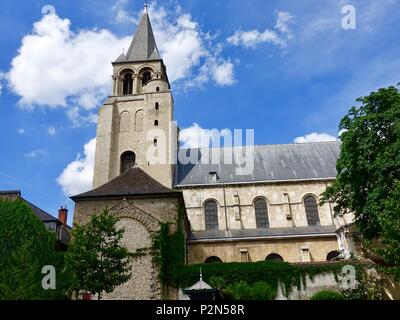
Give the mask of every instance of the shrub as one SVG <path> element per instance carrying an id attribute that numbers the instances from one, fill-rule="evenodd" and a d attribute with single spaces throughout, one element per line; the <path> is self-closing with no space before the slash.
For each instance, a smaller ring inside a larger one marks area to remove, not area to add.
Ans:
<path id="1" fill-rule="evenodd" d="M 267 283 L 263 282 L 258 282 L 253 285 L 249 285 L 244 281 L 240 281 L 230 285 L 225 289 L 222 292 L 224 299 L 233 300 L 273 300 L 276 295 L 276 291 L 272 288 Z"/>
<path id="2" fill-rule="evenodd" d="M 341 293 L 333 291 L 320 291 L 312 296 L 310 299 L 311 300 L 345 300 L 344 296 Z"/>

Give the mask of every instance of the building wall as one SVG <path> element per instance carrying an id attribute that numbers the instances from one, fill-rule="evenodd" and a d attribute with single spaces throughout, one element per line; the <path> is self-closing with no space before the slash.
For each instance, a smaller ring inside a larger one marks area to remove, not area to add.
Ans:
<path id="1" fill-rule="evenodd" d="M 222 185 L 205 187 L 182 187 L 189 219 L 194 231 L 201 231 L 205 230 L 205 224 L 204 205 L 207 200 L 213 199 L 217 201 L 218 205 L 219 226 L 220 230 L 226 230 L 226 226 L 230 229 L 256 229 L 256 223 L 254 207 L 254 200 L 260 197 L 265 198 L 267 201 L 270 228 L 303 227 L 308 226 L 305 208 L 303 200 L 306 195 L 314 195 L 319 203 L 321 193 L 325 191 L 327 184 L 323 181 L 309 181 L 307 182 L 274 183 L 254 184 L 245 184 L 231 185 L 223 187 Z M 329 226 L 334 224 L 338 225 L 341 222 L 333 218 L 333 212 L 330 204 L 325 204 L 319 207 L 319 214 L 321 226 Z"/>
<path id="2" fill-rule="evenodd" d="M 175 224 L 177 219 L 177 213 L 178 199 L 174 198 L 159 198 L 157 199 L 131 199 L 125 200 L 130 204 L 142 210 L 161 222 Z M 121 203 L 123 199 L 105 200 L 77 201 L 75 205 L 74 218 L 74 224 L 83 225 L 89 222 L 92 215 L 101 213 L 105 208 L 111 209 Z"/>
<path id="3" fill-rule="evenodd" d="M 170 223 L 172 231 L 176 230 L 178 215 L 177 209 L 179 200 L 176 198 L 158 198 L 156 199 L 125 199 L 103 200 L 77 201 L 75 206 L 74 223 L 81 225 L 88 223 L 92 215 L 97 214 L 107 208 L 111 214 L 120 217 L 119 226 L 125 230 L 122 243 L 130 253 L 136 253 L 138 249 L 152 249 L 152 236 L 160 229 L 160 222 L 165 223 Z M 113 300 L 154 300 L 161 299 L 162 295 L 162 286 L 159 279 L 158 269 L 154 264 L 152 259 L 151 250 L 148 250 L 146 255 L 134 258 L 130 262 L 131 278 L 124 284 L 116 288 L 112 293 L 104 295 L 104 299 Z"/>
<path id="4" fill-rule="evenodd" d="M 110 97 L 100 109 L 97 130 L 97 137 L 95 161 L 94 189 L 117 177 L 121 173 L 120 162 L 120 156 L 127 151 L 135 152 L 137 165 L 155 179 L 171 189 L 173 180 L 172 153 L 171 148 L 176 140 L 174 132 L 170 127 L 173 115 L 173 98 L 167 82 L 161 78 L 152 80 L 142 88 L 140 81 L 140 70 L 144 68 L 150 68 L 154 69 L 153 78 L 163 72 L 161 62 L 153 62 L 153 63 L 116 66 L 114 70 L 114 95 Z M 135 74 L 135 85 L 138 89 L 131 95 L 121 95 L 121 81 L 118 75 L 128 69 Z M 153 147 L 155 138 L 158 138 L 158 149 L 162 154 L 160 163 L 151 163 L 151 159 L 147 158 L 147 151 Z M 156 102 L 160 106 L 156 111 Z M 155 120 L 158 120 L 158 126 L 155 125 Z M 161 90 L 156 92 L 157 87 Z"/>
<path id="5" fill-rule="evenodd" d="M 329 252 L 338 250 L 337 238 L 333 236 L 328 238 L 324 238 L 288 239 L 245 240 L 232 242 L 208 242 L 190 243 L 188 249 L 189 264 L 193 264 L 204 263 L 207 258 L 215 256 L 219 258 L 224 262 L 251 262 L 264 261 L 268 255 L 275 253 L 280 255 L 284 261 L 293 263 L 304 262 L 316 262 L 325 261 Z M 306 247 L 309 252 L 309 260 L 305 261 L 301 251 Z"/>

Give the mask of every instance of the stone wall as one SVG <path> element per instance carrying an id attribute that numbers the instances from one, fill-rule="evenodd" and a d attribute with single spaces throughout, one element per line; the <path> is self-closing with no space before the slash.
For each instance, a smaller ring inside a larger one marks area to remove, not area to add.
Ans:
<path id="1" fill-rule="evenodd" d="M 267 183 L 228 185 L 226 186 L 182 187 L 189 219 L 194 231 L 200 231 L 205 230 L 204 203 L 208 200 L 213 199 L 217 201 L 218 205 L 219 224 L 220 230 L 225 230 L 227 224 L 229 229 L 256 229 L 256 224 L 254 206 L 254 200 L 261 197 L 267 200 L 270 228 L 301 227 L 308 226 L 303 199 L 306 195 L 314 195 L 319 203 L 320 195 L 325 191 L 327 183 L 324 181 L 309 181 L 307 182 Z M 321 226 L 338 225 L 343 223 L 337 219 L 333 219 L 333 211 L 330 204 L 325 204 L 319 207 L 319 213 Z M 225 213 L 227 217 L 225 220 Z"/>
<path id="2" fill-rule="evenodd" d="M 91 215 L 99 213 L 107 207 L 110 213 L 120 218 L 119 227 L 124 228 L 125 232 L 122 242 L 131 254 L 137 253 L 137 249 L 148 249 L 146 255 L 139 257 L 133 257 L 131 261 L 131 268 L 132 276 L 128 282 L 120 286 L 112 293 L 104 295 L 104 299 L 115 300 L 152 300 L 161 299 L 162 293 L 162 287 L 160 281 L 157 267 L 153 264 L 151 252 L 152 242 L 152 237 L 160 228 L 160 223 L 172 223 L 171 230 L 175 229 L 178 215 L 177 211 L 178 199 L 174 198 L 160 198 L 156 199 L 128 199 L 77 201 L 75 208 L 74 222 L 78 224 L 83 225 L 89 222 Z"/>
<path id="3" fill-rule="evenodd" d="M 218 257 L 224 262 L 251 262 L 264 261 L 268 255 L 274 253 L 280 255 L 284 261 L 292 263 L 297 262 L 314 262 L 325 261 L 329 252 L 338 250 L 338 244 L 335 236 L 325 238 L 319 237 L 300 239 L 251 240 L 247 240 L 232 242 L 224 242 L 190 243 L 188 249 L 189 263 L 192 264 L 204 263 L 207 258 L 214 256 Z M 308 248 L 309 254 L 309 261 L 305 261 L 302 252 L 302 248 Z"/>

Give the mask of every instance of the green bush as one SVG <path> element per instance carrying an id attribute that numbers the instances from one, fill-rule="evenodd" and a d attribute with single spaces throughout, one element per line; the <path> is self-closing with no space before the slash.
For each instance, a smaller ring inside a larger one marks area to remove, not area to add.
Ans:
<path id="1" fill-rule="evenodd" d="M 322 291 L 313 295 L 310 299 L 311 300 L 345 300 L 344 296 L 341 293 L 333 291 Z"/>
<path id="2" fill-rule="evenodd" d="M 273 300 L 276 295 L 276 291 L 272 288 L 267 283 L 263 282 L 258 282 L 253 285 L 252 286 L 243 281 L 239 281 L 239 282 L 229 285 L 226 289 L 222 290 L 223 298 L 230 300 Z"/>
<path id="3" fill-rule="evenodd" d="M 0 200 L 0 300 L 33 300 L 64 299 L 65 295 L 63 291 L 65 280 L 63 276 L 64 260 L 64 253 L 54 251 L 55 239 L 54 235 L 50 233 L 32 211 L 30 207 L 24 202 L 20 200 L 11 201 L 5 200 Z M 42 287 L 42 280 L 44 276 L 42 269 L 45 265 L 50 265 L 56 267 L 56 272 L 57 290 L 44 290 Z"/>

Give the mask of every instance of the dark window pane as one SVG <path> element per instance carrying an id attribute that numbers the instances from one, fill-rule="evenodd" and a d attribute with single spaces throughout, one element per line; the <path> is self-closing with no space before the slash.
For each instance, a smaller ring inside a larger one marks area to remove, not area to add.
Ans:
<path id="1" fill-rule="evenodd" d="M 133 167 L 135 166 L 135 164 L 136 158 L 134 153 L 132 152 L 126 152 L 121 155 L 121 174 L 127 171 Z"/>
<path id="2" fill-rule="evenodd" d="M 307 196 L 304 200 L 304 202 L 306 213 L 308 224 L 310 226 L 320 226 L 320 222 L 318 210 L 318 206 L 315 197 L 311 196 Z"/>
<path id="3" fill-rule="evenodd" d="M 151 79 L 151 73 L 148 71 L 147 71 L 143 73 L 142 80 L 142 85 L 146 85 Z"/>
<path id="4" fill-rule="evenodd" d="M 213 256 L 212 257 L 208 257 L 205 261 L 206 264 L 217 263 L 222 263 L 222 261 L 219 257 Z"/>
<path id="5" fill-rule="evenodd" d="M 219 230 L 218 213 L 218 207 L 216 201 L 208 201 L 205 205 L 205 220 L 206 230 Z"/>
<path id="6" fill-rule="evenodd" d="M 256 223 L 257 229 L 265 229 L 269 228 L 269 219 L 268 214 L 267 203 L 265 199 L 257 199 L 254 204 L 255 209 Z"/>
<path id="7" fill-rule="evenodd" d="M 126 74 L 125 74 L 123 82 L 123 94 L 125 95 L 132 94 L 133 82 L 133 78 L 132 74 L 128 73 Z"/>
<path id="8" fill-rule="evenodd" d="M 269 255 L 268 255 L 265 260 L 268 261 L 283 262 L 285 261 L 283 259 L 279 254 L 273 253 Z"/>

